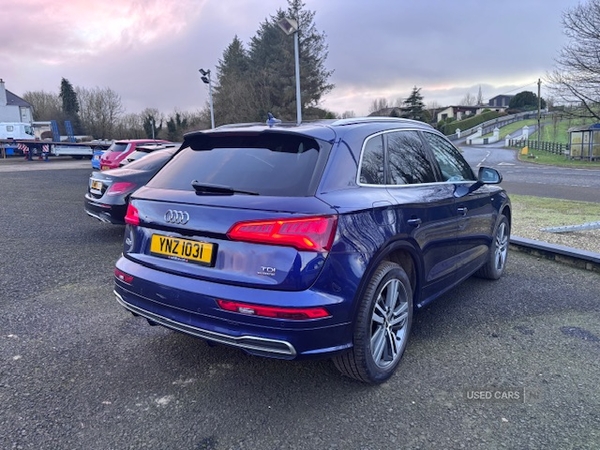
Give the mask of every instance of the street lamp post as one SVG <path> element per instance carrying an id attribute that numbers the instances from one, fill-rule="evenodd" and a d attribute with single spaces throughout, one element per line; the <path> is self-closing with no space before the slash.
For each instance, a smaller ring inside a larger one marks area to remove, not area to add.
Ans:
<path id="1" fill-rule="evenodd" d="M 301 108 L 300 78 L 299 51 L 299 47 L 298 24 L 296 20 L 283 17 L 278 23 L 279 27 L 288 35 L 294 34 L 295 62 L 296 95 L 297 117 L 297 125 L 300 125 L 302 121 Z"/>
<path id="2" fill-rule="evenodd" d="M 211 70 L 198 69 L 202 76 L 201 77 L 202 81 L 206 84 L 208 84 L 209 90 L 209 100 L 211 119 L 211 128 L 215 129 L 214 113 L 213 106 L 212 91 Z"/>

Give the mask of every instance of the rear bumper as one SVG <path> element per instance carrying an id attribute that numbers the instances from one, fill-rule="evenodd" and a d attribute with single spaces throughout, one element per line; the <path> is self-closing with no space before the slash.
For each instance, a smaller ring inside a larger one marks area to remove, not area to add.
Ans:
<path id="1" fill-rule="evenodd" d="M 85 199 L 84 208 L 85 212 L 91 217 L 95 218 L 105 223 L 109 223 L 117 225 L 125 225 L 124 218 L 127 207 L 126 205 L 109 205 L 95 202 L 86 197 Z"/>
<path id="2" fill-rule="evenodd" d="M 116 300 L 124 307 L 130 311 L 135 315 L 141 316 L 155 323 L 177 331 L 214 342 L 240 348 L 254 354 L 270 357 L 277 357 L 283 359 L 294 359 L 297 355 L 296 350 L 292 344 L 286 341 L 262 338 L 254 336 L 232 336 L 225 334 L 203 329 L 199 327 L 182 323 L 151 312 L 126 302 L 115 290 Z"/>
<path id="3" fill-rule="evenodd" d="M 98 165 L 99 165 L 100 170 L 106 170 L 118 168 L 120 165 L 120 161 L 122 160 L 116 161 L 104 161 L 100 160 Z"/>
<path id="4" fill-rule="evenodd" d="M 144 317 L 153 323 L 206 340 L 241 349 L 249 354 L 280 359 L 302 359 L 325 358 L 347 350 L 352 346 L 352 323 L 336 321 L 336 309 L 346 307 L 332 301 L 331 296 L 310 291 L 291 292 L 260 290 L 190 279 L 157 271 L 121 257 L 117 263 L 117 268 L 133 276 L 133 282 L 128 284 L 116 278 L 114 291 L 118 303 L 134 314 Z M 261 301 L 268 304 L 273 299 L 279 299 L 284 306 L 302 305 L 303 298 L 309 298 L 310 305 L 319 297 L 324 306 L 332 313 L 332 317 L 319 320 L 298 321 L 266 318 L 224 311 L 217 306 L 216 299 L 221 298 L 257 303 Z"/>

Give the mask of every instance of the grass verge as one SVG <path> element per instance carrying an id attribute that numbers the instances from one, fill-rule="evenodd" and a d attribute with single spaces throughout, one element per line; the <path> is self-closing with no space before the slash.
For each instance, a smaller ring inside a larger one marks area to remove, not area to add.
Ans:
<path id="1" fill-rule="evenodd" d="M 555 233 L 544 231 L 545 228 L 584 224 L 600 221 L 600 203 L 554 199 L 550 198 L 518 195 L 511 194 L 512 210 L 512 227 L 511 234 L 522 237 L 593 252 L 600 253 L 600 229 L 568 232 L 562 233 Z"/>
<path id="2" fill-rule="evenodd" d="M 519 150 L 518 156 L 519 160 L 526 162 L 530 162 L 555 166 L 583 168 L 592 168 L 596 169 L 600 168 L 600 161 L 579 160 L 569 159 L 562 155 L 553 154 L 540 150 L 529 149 L 529 154 L 523 156 Z M 529 157 L 530 154 L 536 156 L 533 158 Z"/>
<path id="3" fill-rule="evenodd" d="M 600 221 L 600 203 L 556 199 L 540 197 L 517 195 L 511 194 L 510 196 L 513 207 L 513 216 L 515 221 L 534 224 L 538 228 L 568 225 L 572 225 Z"/>

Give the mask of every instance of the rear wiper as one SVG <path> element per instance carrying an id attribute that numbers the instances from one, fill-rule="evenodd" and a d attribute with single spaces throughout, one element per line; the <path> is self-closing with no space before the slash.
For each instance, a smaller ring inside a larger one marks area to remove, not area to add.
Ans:
<path id="1" fill-rule="evenodd" d="M 209 184 L 203 184 L 194 179 L 191 184 L 195 190 L 198 195 L 206 194 L 221 195 L 246 194 L 249 195 L 259 195 L 258 192 L 234 189 L 230 187 L 221 185 Z"/>

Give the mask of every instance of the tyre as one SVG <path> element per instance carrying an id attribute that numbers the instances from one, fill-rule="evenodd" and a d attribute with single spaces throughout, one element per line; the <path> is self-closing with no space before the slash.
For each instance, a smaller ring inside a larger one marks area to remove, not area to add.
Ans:
<path id="1" fill-rule="evenodd" d="M 349 352 L 333 357 L 334 364 L 342 374 L 366 383 L 381 383 L 390 378 L 401 360 L 409 338 L 413 312 L 413 294 L 409 279 L 402 267 L 395 263 L 384 261 L 375 270 L 361 298 L 353 335 L 353 347 Z"/>
<path id="2" fill-rule="evenodd" d="M 510 226 L 507 217 L 503 215 L 496 228 L 488 256 L 488 261 L 474 274 L 477 276 L 483 278 L 495 280 L 499 279 L 502 275 L 506 265 L 510 235 Z"/>

